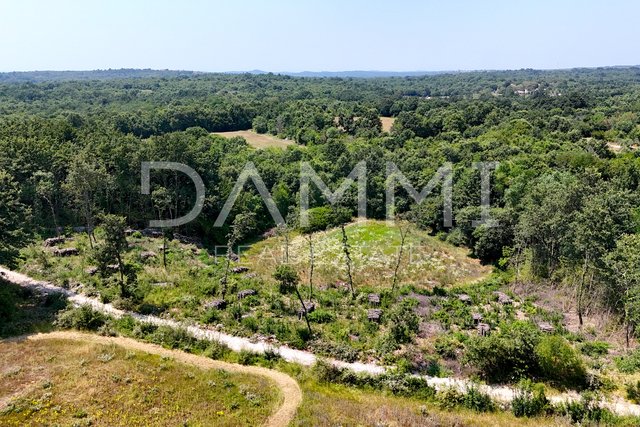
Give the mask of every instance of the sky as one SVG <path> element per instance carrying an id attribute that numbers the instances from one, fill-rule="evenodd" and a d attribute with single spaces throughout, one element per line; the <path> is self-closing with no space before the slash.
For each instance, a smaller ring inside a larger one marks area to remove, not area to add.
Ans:
<path id="1" fill-rule="evenodd" d="M 190 0 L 173 1 L 113 0 L 0 0 L 0 71 L 75 70 L 142 68 L 206 71 L 342 71 L 346 70 L 427 71 L 536 68 L 546 69 L 640 64 L 640 35 L 638 31 L 640 4 L 637 0 L 534 0 L 386 0 L 261 0 L 210 1 Z"/>

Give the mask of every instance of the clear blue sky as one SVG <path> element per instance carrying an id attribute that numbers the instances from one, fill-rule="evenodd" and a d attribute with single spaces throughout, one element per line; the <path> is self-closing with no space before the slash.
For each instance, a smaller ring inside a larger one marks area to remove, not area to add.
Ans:
<path id="1" fill-rule="evenodd" d="M 523 68 L 563 68 L 579 66 L 640 65 L 640 3 L 636 0 L 554 0 L 519 1 L 515 0 L 385 0 L 323 0 L 178 1 L 94 0 L 0 0 L 0 71 L 33 70 L 79 70 L 113 68 L 142 68 L 220 71 L 263 69 L 268 71 L 339 70 L 453 70 Z"/>

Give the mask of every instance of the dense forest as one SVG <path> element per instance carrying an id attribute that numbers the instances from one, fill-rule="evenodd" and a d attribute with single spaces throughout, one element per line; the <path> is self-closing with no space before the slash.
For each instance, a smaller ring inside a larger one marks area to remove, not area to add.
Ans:
<path id="1" fill-rule="evenodd" d="M 640 137 L 640 67 L 549 71 L 474 72 L 391 78 L 306 78 L 267 74 L 210 74 L 114 71 L 68 79 L 0 74 L 0 263 L 13 265 L 21 247 L 39 236 L 52 236 L 65 227 L 95 226 L 106 213 L 124 216 L 129 226 L 144 227 L 149 220 L 180 217 L 191 209 L 194 197 L 193 185 L 186 175 L 157 172 L 152 175 L 152 196 L 140 194 L 140 166 L 143 161 L 169 161 L 187 164 L 200 174 L 208 188 L 204 211 L 197 220 L 174 232 L 200 237 L 207 244 L 226 243 L 233 218 L 256 214 L 241 234 L 246 240 L 276 226 L 254 186 L 248 185 L 237 201 L 226 227 L 212 227 L 244 164 L 253 161 L 281 212 L 292 218 L 299 207 L 300 161 L 308 161 L 331 188 L 336 188 L 359 161 L 366 161 L 368 172 L 368 218 L 384 219 L 385 162 L 393 161 L 417 189 L 424 187 L 444 162 L 454 163 L 453 227 L 443 226 L 442 197 L 437 190 L 418 205 L 405 192 L 397 195 L 398 210 L 422 228 L 454 244 L 468 247 L 482 262 L 538 283 L 563 283 L 575 289 L 579 317 L 592 304 L 617 313 L 631 335 L 640 317 L 640 212 L 639 208 L 640 162 L 636 150 Z M 499 227 L 471 227 L 480 214 L 480 172 L 472 164 L 479 161 L 501 162 L 492 175 L 491 212 Z M 251 148 L 243 139 L 218 137 L 211 133 L 249 129 L 297 142 L 285 150 Z M 356 214 L 355 187 L 340 204 Z M 395 117 L 391 132 L 383 132 L 380 117 Z M 320 208 L 328 203 L 314 188 L 312 207 Z M 318 228 L 334 225 L 330 214 Z"/>

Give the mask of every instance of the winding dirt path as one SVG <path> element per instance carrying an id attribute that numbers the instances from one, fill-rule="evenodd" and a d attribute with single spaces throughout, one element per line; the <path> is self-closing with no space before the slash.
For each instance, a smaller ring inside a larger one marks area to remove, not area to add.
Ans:
<path id="1" fill-rule="evenodd" d="M 63 293 L 73 303 L 77 305 L 89 305 L 94 309 L 111 315 L 117 318 L 128 315 L 139 321 L 156 325 L 184 329 L 195 338 L 223 343 L 234 351 L 247 351 L 262 354 L 268 351 L 278 354 L 286 361 L 312 367 L 319 359 L 314 353 L 292 349 L 285 346 L 275 346 L 265 342 L 253 342 L 246 338 L 238 337 L 203 327 L 202 325 L 191 324 L 158 317 L 123 311 L 112 306 L 55 285 L 49 282 L 35 280 L 25 275 L 0 267 L 0 276 L 6 280 L 18 285 L 31 288 L 42 293 Z M 601 400 L 600 405 L 619 415 L 626 416 L 640 416 L 640 405 L 634 404 L 618 397 L 614 397 Z M 437 390 L 452 388 L 464 391 L 473 384 L 469 380 L 456 378 L 443 378 L 424 376 L 419 376 Z M 386 367 L 370 363 L 362 363 L 358 362 L 350 363 L 332 359 L 326 360 L 335 366 L 351 370 L 355 372 L 362 372 L 374 375 L 380 375 L 387 371 Z M 515 389 L 507 386 L 491 385 L 480 385 L 479 389 L 497 401 L 508 403 L 512 401 L 516 394 Z M 568 392 L 558 395 L 550 396 L 549 400 L 555 403 L 578 401 L 580 397 L 576 392 Z"/>
<path id="2" fill-rule="evenodd" d="M 171 358 L 178 362 L 198 367 L 204 369 L 220 369 L 231 372 L 265 377 L 274 382 L 282 393 L 283 401 L 281 405 L 268 419 L 265 426 L 272 427 L 287 426 L 293 419 L 302 400 L 302 392 L 297 382 L 289 376 L 281 372 L 260 367 L 252 366 L 247 366 L 220 361 L 175 350 L 166 349 L 157 345 L 140 342 L 133 339 L 122 337 L 107 337 L 85 333 L 64 331 L 57 331 L 49 333 L 26 336 L 21 338 L 31 341 L 39 341 L 57 339 L 80 341 L 101 344 L 114 344 L 127 349 Z"/>

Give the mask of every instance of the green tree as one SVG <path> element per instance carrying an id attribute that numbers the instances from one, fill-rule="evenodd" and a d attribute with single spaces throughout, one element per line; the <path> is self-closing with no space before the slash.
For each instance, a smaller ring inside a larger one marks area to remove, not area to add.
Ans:
<path id="1" fill-rule="evenodd" d="M 100 217 L 104 234 L 104 242 L 95 249 L 95 256 L 102 270 L 107 271 L 110 264 L 116 264 L 120 278 L 121 295 L 125 297 L 128 296 L 125 280 L 125 267 L 123 259 L 123 255 L 128 247 L 125 233 L 126 225 L 125 217 L 107 214 Z"/>
<path id="2" fill-rule="evenodd" d="M 54 223 L 55 233 L 59 235 L 59 229 L 55 207 L 54 198 L 56 194 L 54 175 L 51 172 L 39 171 L 34 174 L 35 187 L 37 195 L 46 202 L 51 212 L 53 223 Z"/>
<path id="3" fill-rule="evenodd" d="M 634 234 L 630 234 L 622 237 L 617 243 L 615 248 L 606 258 L 606 263 L 609 271 L 610 279 L 612 286 L 612 294 L 617 296 L 615 302 L 618 308 L 622 312 L 622 316 L 625 327 L 626 346 L 629 347 L 630 336 L 633 331 L 634 325 L 640 324 L 640 235 Z"/>
<path id="4" fill-rule="evenodd" d="M 95 216 L 97 207 L 96 202 L 97 195 L 106 187 L 109 180 L 109 177 L 103 164 L 97 162 L 90 156 L 88 152 L 83 151 L 73 158 L 70 164 L 67 178 L 64 185 L 65 189 L 79 206 L 79 210 L 84 218 L 86 230 L 89 238 L 90 246 L 93 247 L 92 238 L 95 242 L 95 236 L 93 232 Z"/>
<path id="5" fill-rule="evenodd" d="M 290 265 L 282 264 L 277 267 L 273 276 L 279 283 L 281 292 L 285 294 L 287 293 L 294 292 L 298 298 L 301 305 L 301 309 L 310 335 L 312 334 L 310 323 L 308 319 L 307 307 L 304 302 L 298 288 L 299 280 L 298 273 Z"/>
<path id="6" fill-rule="evenodd" d="M 29 235 L 26 230 L 31 217 L 30 210 L 20 201 L 21 191 L 18 185 L 8 173 L 0 169 L 0 262 L 9 266 L 13 266 L 17 257 L 19 248 L 25 244 L 29 239 Z"/>

